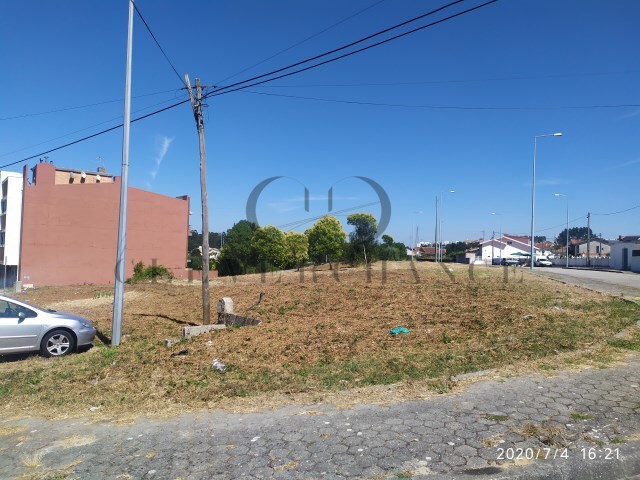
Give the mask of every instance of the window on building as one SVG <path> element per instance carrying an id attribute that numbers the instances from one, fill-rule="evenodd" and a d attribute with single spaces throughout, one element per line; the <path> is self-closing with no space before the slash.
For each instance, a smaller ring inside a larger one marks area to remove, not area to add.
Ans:
<path id="1" fill-rule="evenodd" d="M 640 256 L 640 250 L 633 250 L 632 252 L 632 256 L 636 256 L 636 257 Z"/>

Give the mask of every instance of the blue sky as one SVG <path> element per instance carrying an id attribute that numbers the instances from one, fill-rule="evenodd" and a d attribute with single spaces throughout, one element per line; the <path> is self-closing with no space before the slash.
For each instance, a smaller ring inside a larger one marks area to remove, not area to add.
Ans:
<path id="1" fill-rule="evenodd" d="M 219 231 L 244 218 L 247 198 L 254 186 L 267 177 L 287 176 L 267 187 L 257 207 L 260 223 L 280 226 L 307 219 L 297 230 L 303 230 L 327 210 L 327 190 L 334 184 L 334 212 L 377 201 L 373 190 L 351 176 L 367 176 L 383 186 L 391 198 L 392 214 L 387 233 L 408 244 L 418 226 L 420 239 L 432 240 L 434 229 L 434 198 L 444 192 L 443 238 L 451 241 L 490 236 L 493 230 L 527 235 L 530 227 L 533 136 L 562 131 L 563 137 L 539 138 L 537 154 L 536 227 L 551 238 L 564 228 L 566 199 L 552 196 L 556 191 L 569 196 L 570 218 L 624 210 L 640 204 L 637 188 L 640 175 L 640 108 L 556 108 L 627 104 L 640 105 L 640 3 L 636 1 L 502 0 L 480 10 L 351 57 L 264 86 L 209 99 L 205 119 L 211 230 Z M 118 124 L 122 114 L 128 1 L 68 1 L 1 2 L 0 7 L 0 59 L 4 74 L 0 78 L 0 166 Z M 202 78 L 203 84 L 220 86 L 256 75 L 332 49 L 445 4 L 439 1 L 378 0 L 322 1 L 140 1 L 136 3 L 178 71 Z M 192 227 L 200 228 L 198 135 L 188 104 L 131 125 L 130 185 L 173 196 L 188 194 L 192 197 Z M 132 88 L 134 117 L 186 98 L 179 81 L 137 16 L 135 20 Z M 122 131 L 118 130 L 47 155 L 56 165 L 91 170 L 103 164 L 110 172 L 121 174 Z M 593 215 L 592 229 L 606 237 L 640 233 L 639 208 L 615 215 Z M 510 110 L 435 108 L 431 107 L 518 107 Z M 304 184 L 310 191 L 310 212 L 303 211 Z M 470 0 L 450 9 L 452 13 L 481 3 Z M 379 214 L 379 205 L 357 209 Z M 287 48 L 285 52 L 228 79 Z M 586 226 L 584 218 L 572 225 Z M 6 169 L 21 170 L 22 163 Z"/>

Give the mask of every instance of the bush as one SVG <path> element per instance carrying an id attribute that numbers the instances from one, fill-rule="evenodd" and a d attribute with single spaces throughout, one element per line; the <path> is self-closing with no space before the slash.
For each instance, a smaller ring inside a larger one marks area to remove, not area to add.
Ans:
<path id="1" fill-rule="evenodd" d="M 134 271 L 133 276 L 127 279 L 127 283 L 134 283 L 142 281 L 150 280 L 165 279 L 170 280 L 174 278 L 173 272 L 161 265 L 155 265 L 145 266 L 143 262 L 139 262 L 134 265 Z"/>

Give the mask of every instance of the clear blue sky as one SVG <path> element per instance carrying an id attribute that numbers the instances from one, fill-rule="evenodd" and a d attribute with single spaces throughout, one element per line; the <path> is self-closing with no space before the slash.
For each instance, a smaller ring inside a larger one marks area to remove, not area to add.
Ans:
<path id="1" fill-rule="evenodd" d="M 301 183 L 285 179 L 267 188 L 258 208 L 260 223 L 279 225 L 325 214 L 328 187 L 351 175 L 368 176 L 381 184 L 391 197 L 392 215 L 387 233 L 407 243 L 418 225 L 421 239 L 433 239 L 435 194 L 455 189 L 455 194 L 444 193 L 444 240 L 472 239 L 495 230 L 523 234 L 529 233 L 533 136 L 560 131 L 564 137 L 538 139 L 536 226 L 551 238 L 565 226 L 565 201 L 552 195 L 557 192 L 569 195 L 571 218 L 623 210 L 640 204 L 640 107 L 571 109 L 550 107 L 640 104 L 640 1 L 502 0 L 483 9 L 326 66 L 249 90 L 256 92 L 354 102 L 402 105 L 388 106 L 341 103 L 238 92 L 210 99 L 206 112 L 210 229 L 218 232 L 244 217 L 247 196 L 256 184 L 269 176 L 286 175 L 308 186 L 311 196 L 311 212 L 303 211 Z M 51 1 L 38 0 L 0 3 L 0 165 L 4 165 L 117 124 L 122 114 L 128 1 Z M 439 1 L 376 0 L 324 1 L 140 1 L 136 3 L 178 71 L 202 78 L 203 84 L 226 85 L 332 49 L 445 4 Z M 132 125 L 130 185 L 173 196 L 188 194 L 192 197 L 192 227 L 200 228 L 198 140 L 189 104 Z M 136 14 L 134 30 L 133 105 L 134 117 L 187 97 L 178 80 Z M 102 162 L 111 173 L 121 174 L 121 129 L 48 155 L 55 165 L 93 170 Z M 639 208 L 623 214 L 592 217 L 592 229 L 606 237 L 640 233 Z M 377 200 L 371 189 L 349 178 L 334 186 L 334 210 L 345 209 Z M 225 79 L 369 7 L 366 11 L 233 78 Z M 472 107 L 521 107 L 513 110 L 442 109 L 425 106 Z M 97 103 L 101 104 L 48 114 L 13 117 Z M 451 13 L 481 3 L 475 0 L 451 8 Z M 376 206 L 362 209 L 378 215 Z M 587 225 L 584 218 L 573 226 Z M 7 169 L 20 171 L 22 164 Z"/>

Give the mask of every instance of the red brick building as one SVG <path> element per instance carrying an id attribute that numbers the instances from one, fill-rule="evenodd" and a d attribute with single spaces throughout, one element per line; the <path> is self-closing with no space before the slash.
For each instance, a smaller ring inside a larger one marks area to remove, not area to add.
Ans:
<path id="1" fill-rule="evenodd" d="M 24 166 L 19 279 L 25 284 L 43 285 L 92 284 L 114 283 L 116 258 L 120 195 L 120 178 L 103 172 L 88 172 L 58 168 L 48 163 L 39 163 L 33 169 L 32 183 L 28 182 L 28 167 Z M 127 241 L 125 279 L 132 275 L 134 264 L 141 261 L 147 265 L 155 263 L 169 268 L 177 278 L 186 278 L 187 240 L 189 232 L 189 196 L 174 198 L 130 187 L 128 193 Z"/>

